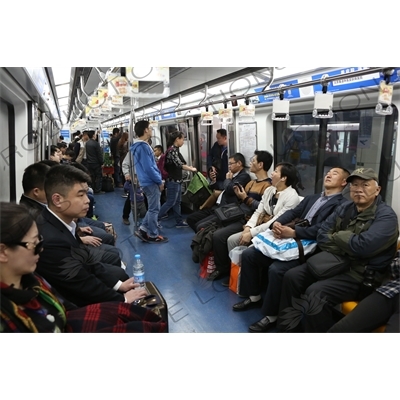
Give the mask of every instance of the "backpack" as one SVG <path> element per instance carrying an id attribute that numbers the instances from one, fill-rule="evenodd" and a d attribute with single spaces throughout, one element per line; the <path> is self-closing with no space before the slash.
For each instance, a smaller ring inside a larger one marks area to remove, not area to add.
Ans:
<path id="1" fill-rule="evenodd" d="M 165 169 L 165 165 L 166 157 L 168 153 L 172 148 L 172 145 L 166 152 L 161 155 L 157 162 L 157 166 L 161 173 L 163 181 L 164 179 L 165 181 L 168 177 L 168 173 Z"/>

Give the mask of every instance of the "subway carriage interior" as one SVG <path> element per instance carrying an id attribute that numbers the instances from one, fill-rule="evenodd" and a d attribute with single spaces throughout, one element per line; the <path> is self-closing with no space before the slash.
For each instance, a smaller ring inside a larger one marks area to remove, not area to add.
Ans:
<path id="1" fill-rule="evenodd" d="M 18 202 L 22 192 L 22 175 L 26 167 L 45 158 L 47 145 L 56 144 L 60 134 L 68 144 L 76 130 L 94 129 L 100 132 L 99 140 L 104 152 L 109 151 L 107 140 L 114 127 L 129 133 L 130 143 L 134 139 L 133 126 L 140 119 L 152 120 L 152 146 L 160 144 L 165 148 L 168 135 L 177 130 L 184 132 L 185 141 L 180 150 L 188 165 L 192 165 L 205 175 L 207 171 L 207 153 L 215 141 L 216 129 L 225 128 L 228 133 L 228 155 L 239 151 L 245 156 L 247 167 L 255 149 L 266 150 L 273 154 L 275 164 L 284 160 L 295 164 L 300 177 L 299 194 L 304 196 L 322 191 L 323 177 L 331 167 L 340 165 L 351 171 L 359 167 L 372 168 L 378 173 L 382 196 L 400 218 L 400 204 L 395 199 L 400 193 L 400 150 L 398 144 L 398 112 L 400 105 L 400 67 L 312 67 L 303 69 L 288 67 L 205 68 L 189 67 L 153 67 L 145 68 L 123 67 L 71 67 L 63 79 L 57 67 L 23 67 L 2 68 L 0 72 L 1 201 Z M 176 229 L 173 215 L 161 222 L 161 234 L 169 237 L 169 242 L 154 246 L 139 240 L 135 235 L 135 216 L 130 215 L 130 225 L 123 224 L 122 215 L 124 189 L 116 187 L 114 191 L 95 196 L 95 214 L 103 221 L 112 222 L 118 235 L 116 246 L 120 249 L 130 277 L 135 254 L 141 254 L 146 270 L 146 280 L 154 282 L 167 300 L 170 332 L 248 332 L 248 326 L 262 316 L 259 308 L 240 313 L 232 312 L 232 305 L 240 301 L 237 295 L 218 281 L 211 282 L 199 277 L 199 265 L 192 261 L 191 241 L 195 233 L 190 229 Z M 195 210 L 186 193 L 192 174 L 185 172 L 182 187 L 182 210 L 185 217 Z M 124 87 L 112 102 L 103 98 L 106 89 L 116 91 L 120 86 Z M 381 81 L 392 91 L 388 102 Z"/>

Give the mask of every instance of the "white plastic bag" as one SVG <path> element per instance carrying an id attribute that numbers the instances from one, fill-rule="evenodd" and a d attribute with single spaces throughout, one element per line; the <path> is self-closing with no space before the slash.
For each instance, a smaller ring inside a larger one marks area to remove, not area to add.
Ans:
<path id="1" fill-rule="evenodd" d="M 299 252 L 298 245 L 293 238 L 289 238 L 279 239 L 275 238 L 272 231 L 269 228 L 268 230 L 257 235 L 251 240 L 255 248 L 260 251 L 266 256 L 275 259 L 283 261 L 289 261 L 299 259 Z M 300 239 L 304 249 L 304 255 L 313 253 L 317 245 L 316 240 Z"/>

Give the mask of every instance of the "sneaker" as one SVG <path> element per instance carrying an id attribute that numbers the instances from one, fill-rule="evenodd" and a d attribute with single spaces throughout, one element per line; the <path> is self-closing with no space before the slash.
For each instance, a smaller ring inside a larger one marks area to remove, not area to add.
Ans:
<path id="1" fill-rule="evenodd" d="M 186 223 L 187 222 L 182 221 L 182 222 L 176 224 L 176 228 L 186 228 L 190 226 Z"/>
<path id="2" fill-rule="evenodd" d="M 160 236 L 160 235 L 155 238 L 147 237 L 147 241 L 150 243 L 163 243 L 168 242 L 168 238 L 166 237 Z"/>
<path id="3" fill-rule="evenodd" d="M 147 233 L 139 229 L 140 230 L 138 230 L 134 232 L 135 236 L 136 236 L 144 242 L 149 242 Z"/>
<path id="4" fill-rule="evenodd" d="M 167 214 L 165 215 L 158 219 L 162 220 L 165 220 L 169 218 L 169 215 Z"/>
<path id="5" fill-rule="evenodd" d="M 124 193 L 126 194 L 122 194 L 121 197 L 126 198 L 128 197 L 128 194 Z"/>
<path id="6" fill-rule="evenodd" d="M 129 219 L 125 218 L 123 218 L 123 223 L 126 225 L 130 225 L 130 223 Z"/>
<path id="7" fill-rule="evenodd" d="M 162 226 L 159 222 L 157 225 L 158 229 L 160 229 L 160 230 L 164 228 Z"/>

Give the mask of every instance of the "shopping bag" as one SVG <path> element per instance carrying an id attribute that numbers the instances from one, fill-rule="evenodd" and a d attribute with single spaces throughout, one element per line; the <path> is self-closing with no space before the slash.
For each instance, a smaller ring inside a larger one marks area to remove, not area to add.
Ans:
<path id="1" fill-rule="evenodd" d="M 229 256 L 231 260 L 231 265 L 229 285 L 229 289 L 233 291 L 234 293 L 239 294 L 240 276 L 241 264 L 241 260 L 243 251 L 247 249 L 247 246 L 237 246 L 229 252 Z"/>
<path id="2" fill-rule="evenodd" d="M 213 191 L 209 188 L 209 185 L 207 180 L 200 172 L 196 172 L 198 173 L 194 174 L 188 186 L 186 193 L 185 193 L 188 199 L 194 206 L 199 207 L 209 198 Z"/>
<path id="3" fill-rule="evenodd" d="M 200 264 L 200 277 L 203 278 L 207 278 L 216 269 L 214 259 L 214 255 L 213 251 L 210 251 Z"/>
<path id="4" fill-rule="evenodd" d="M 292 238 L 279 239 L 275 238 L 272 231 L 269 228 L 268 230 L 257 235 L 251 240 L 255 248 L 263 253 L 267 257 L 283 261 L 288 261 L 300 259 L 301 252 L 299 252 L 299 246 L 296 240 Z M 303 248 L 304 255 L 311 254 L 315 251 L 317 244 L 316 240 L 302 239 L 298 241 Z"/>

